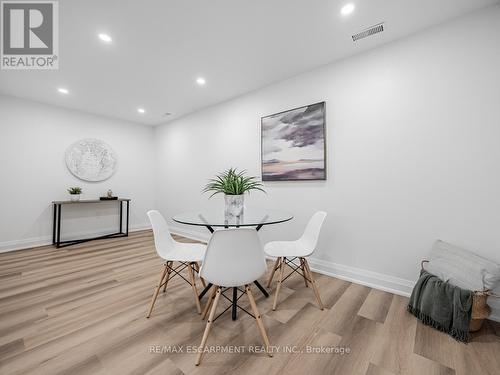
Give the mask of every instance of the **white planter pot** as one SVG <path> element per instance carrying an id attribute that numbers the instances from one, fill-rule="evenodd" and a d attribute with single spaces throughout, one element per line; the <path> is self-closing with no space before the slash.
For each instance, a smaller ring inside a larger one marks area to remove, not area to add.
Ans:
<path id="1" fill-rule="evenodd" d="M 244 210 L 244 195 L 225 195 L 225 215 L 231 217 L 238 217 L 242 215 Z"/>
<path id="2" fill-rule="evenodd" d="M 80 194 L 70 194 L 70 199 L 72 202 L 76 202 L 80 200 Z"/>

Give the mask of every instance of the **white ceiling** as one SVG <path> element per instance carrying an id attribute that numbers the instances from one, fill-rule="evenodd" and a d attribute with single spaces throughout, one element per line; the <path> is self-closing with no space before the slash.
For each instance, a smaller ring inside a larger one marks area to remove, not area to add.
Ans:
<path id="1" fill-rule="evenodd" d="M 60 50 L 58 71 L 0 71 L 0 93 L 34 100 L 149 125 L 156 125 L 336 60 L 355 54 L 497 2 L 497 0 L 351 0 L 357 7 L 349 17 L 341 17 L 340 9 L 348 0 L 134 0 L 60 0 Z M 350 35 L 379 22 L 386 22 L 386 32 L 354 43 Z M 96 35 L 103 32 L 112 36 L 114 42 L 105 45 Z M 202 88 L 194 82 L 200 75 L 206 78 L 207 84 Z M 57 87 L 66 87 L 70 92 L 68 96 L 57 92 Z M 145 107 L 146 114 L 137 113 L 137 107 Z M 172 116 L 164 117 L 164 112 L 171 112 Z"/>

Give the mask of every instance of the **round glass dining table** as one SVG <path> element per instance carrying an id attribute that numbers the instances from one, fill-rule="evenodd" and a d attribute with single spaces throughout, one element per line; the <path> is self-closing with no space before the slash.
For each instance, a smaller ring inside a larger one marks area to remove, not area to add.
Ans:
<path id="1" fill-rule="evenodd" d="M 239 216 L 234 216 L 226 215 L 223 208 L 216 210 L 194 211 L 181 213 L 171 217 L 175 222 L 188 225 L 201 226 L 206 227 L 212 234 L 215 228 L 227 228 L 254 227 L 257 231 L 266 225 L 282 223 L 291 220 L 294 215 L 286 211 L 270 209 L 257 209 L 245 207 L 243 213 Z M 236 321 L 237 313 L 238 288 L 233 288 L 232 305 L 232 319 Z M 254 283 L 264 295 L 267 299 L 269 295 L 263 286 L 255 279 Z M 199 296 L 200 299 L 209 291 L 212 286 L 209 282 Z"/>
<path id="2" fill-rule="evenodd" d="M 241 227 L 256 227 L 256 230 L 260 230 L 263 226 L 268 225 L 282 223 L 291 220 L 294 215 L 286 211 L 270 209 L 263 209 L 245 208 L 243 213 L 239 216 L 233 216 L 225 215 L 224 209 L 222 208 L 217 210 L 195 211 L 181 213 L 172 217 L 173 221 L 183 224 L 206 227 L 210 232 L 214 232 L 214 227 L 228 228 Z"/>

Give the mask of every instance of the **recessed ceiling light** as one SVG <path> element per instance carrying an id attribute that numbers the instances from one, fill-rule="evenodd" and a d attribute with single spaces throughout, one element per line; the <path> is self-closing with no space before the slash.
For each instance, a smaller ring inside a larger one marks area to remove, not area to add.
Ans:
<path id="1" fill-rule="evenodd" d="M 342 7 L 340 13 L 344 16 L 350 15 L 355 9 L 355 5 L 352 3 L 348 3 Z"/>
<path id="2" fill-rule="evenodd" d="M 68 89 L 64 88 L 58 88 L 57 90 L 58 92 L 63 94 L 67 94 L 69 93 Z"/>
<path id="3" fill-rule="evenodd" d="M 144 114 L 146 112 L 144 108 L 138 108 L 137 111 L 138 112 L 142 114 Z"/>
<path id="4" fill-rule="evenodd" d="M 110 35 L 103 33 L 99 33 L 101 34 L 98 34 L 99 39 L 104 42 L 109 43 L 113 42 L 112 41 L 112 39 Z"/>
<path id="5" fill-rule="evenodd" d="M 202 77 L 200 77 L 196 79 L 196 83 L 201 86 L 205 85 L 206 84 L 206 80 Z"/>

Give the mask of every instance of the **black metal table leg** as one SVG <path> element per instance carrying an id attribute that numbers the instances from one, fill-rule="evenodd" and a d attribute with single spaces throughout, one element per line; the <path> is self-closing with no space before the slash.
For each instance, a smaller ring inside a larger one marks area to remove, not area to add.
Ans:
<path id="1" fill-rule="evenodd" d="M 129 234 L 129 218 L 130 206 L 130 202 L 129 200 L 125 201 L 127 202 L 127 208 L 126 225 L 126 236 L 130 235 Z"/>
<path id="2" fill-rule="evenodd" d="M 200 301 L 203 297 L 209 290 L 213 285 L 214 284 L 210 283 L 208 284 L 207 284 L 205 288 L 203 290 L 199 295 L 199 296 Z"/>
<path id="3" fill-rule="evenodd" d="M 256 279 L 254 282 L 255 286 L 256 285 L 266 298 L 270 297 L 269 296 L 268 292 L 265 289 Z"/>
<path id="4" fill-rule="evenodd" d="M 253 282 L 256 285 L 266 298 L 270 297 L 269 296 L 268 292 L 265 289 L 257 280 Z M 258 231 L 262 228 L 262 224 L 261 224 L 256 227 L 256 231 Z"/>
<path id="5" fill-rule="evenodd" d="M 122 223 L 123 221 L 123 202 L 121 201 L 119 201 L 120 206 L 119 209 L 119 233 L 123 233 Z"/>
<path id="6" fill-rule="evenodd" d="M 233 288 L 232 305 L 232 319 L 234 322 L 237 318 L 237 293 L 238 289 L 235 287 Z"/>
<path id="7" fill-rule="evenodd" d="M 53 204 L 53 232 L 52 243 L 54 246 L 56 239 L 56 224 L 57 212 L 57 208 L 56 204 Z"/>
<path id="8" fill-rule="evenodd" d="M 199 299 L 201 300 L 205 294 L 209 291 L 213 284 L 212 283 L 208 283 L 201 293 L 199 295 Z M 208 225 L 206 225 L 206 228 L 211 232 L 209 233 L 213 233 L 214 231 L 212 227 Z"/>
<path id="9" fill-rule="evenodd" d="M 61 217 L 62 215 L 61 204 L 58 204 L 57 207 L 58 207 L 57 224 L 57 228 L 56 243 L 56 247 L 58 248 L 60 247 L 60 243 L 61 225 Z"/>

